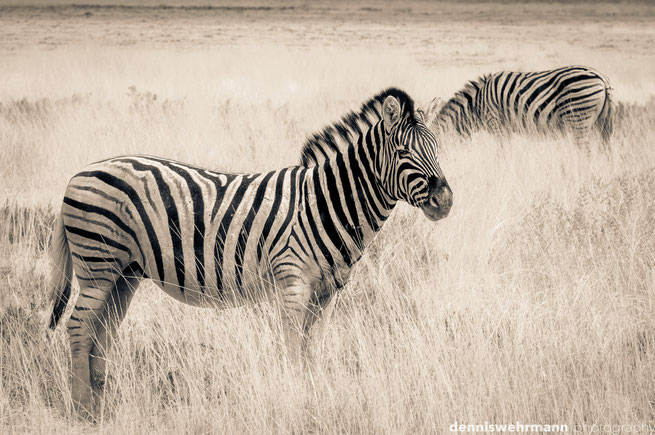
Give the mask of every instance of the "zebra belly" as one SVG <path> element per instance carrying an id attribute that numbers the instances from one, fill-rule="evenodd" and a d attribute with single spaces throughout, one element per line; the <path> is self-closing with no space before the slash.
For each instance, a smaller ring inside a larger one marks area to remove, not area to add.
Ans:
<path id="1" fill-rule="evenodd" d="M 272 290 L 274 288 L 272 275 L 269 269 L 263 269 L 257 273 L 251 274 L 244 274 L 244 279 L 241 286 L 237 287 L 232 283 L 227 283 L 220 289 L 214 285 L 207 286 L 201 288 L 197 286 L 188 286 L 182 287 L 175 285 L 154 281 L 164 292 L 173 298 L 181 302 L 192 306 L 203 307 L 211 307 L 220 309 L 240 306 L 268 299 L 274 294 Z"/>
<path id="2" fill-rule="evenodd" d="M 154 281 L 168 294 L 179 301 L 196 306 L 210 305 L 220 307 L 238 306 L 265 298 L 273 282 L 265 253 L 257 250 L 257 224 L 250 231 L 251 238 L 243 235 L 242 223 L 244 210 L 239 209 L 234 213 L 233 224 L 222 238 L 217 235 L 223 230 L 220 221 L 212 222 L 208 227 L 204 238 L 203 255 L 199 258 L 192 242 L 192 227 L 181 227 L 183 246 L 176 258 L 174 250 L 165 245 L 161 248 L 166 279 Z M 147 269 L 155 271 L 153 265 L 149 264 Z"/>

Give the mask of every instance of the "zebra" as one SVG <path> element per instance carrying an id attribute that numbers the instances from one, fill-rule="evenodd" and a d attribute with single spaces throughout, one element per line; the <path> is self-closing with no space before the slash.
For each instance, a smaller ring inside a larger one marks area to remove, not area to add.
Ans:
<path id="1" fill-rule="evenodd" d="M 421 210 L 432 222 L 447 217 L 452 205 L 452 191 L 439 165 L 435 135 L 416 117 L 413 100 L 401 90 L 390 87 L 363 105 L 379 112 L 378 121 L 352 126 L 348 147 L 334 151 L 329 159 L 312 166 L 294 166 L 259 174 L 232 174 L 206 169 L 158 157 L 138 155 L 116 157 L 94 163 L 70 178 L 53 234 L 50 288 L 55 297 L 49 328 L 55 329 L 71 298 L 71 282 L 73 270 L 81 287 L 67 326 L 72 360 L 71 393 L 75 411 L 91 419 L 97 400 L 101 397 L 106 373 L 105 358 L 113 337 L 141 280 L 150 279 L 170 296 L 189 305 L 225 308 L 269 298 L 278 302 L 287 356 L 295 365 L 306 355 L 309 330 L 348 279 L 351 270 L 389 216 L 397 202 L 404 201 Z M 340 121 L 323 129 L 325 135 L 346 129 Z M 343 119 L 366 119 L 366 114 L 361 111 Z"/>
<path id="2" fill-rule="evenodd" d="M 590 131 L 595 127 L 601 135 L 603 143 L 607 145 L 613 130 L 612 115 L 612 89 L 607 78 L 596 70 L 583 66 L 568 66 L 557 69 L 537 72 L 498 72 L 470 81 L 450 99 L 442 105 L 439 99 L 434 99 L 425 113 L 419 109 L 419 116 L 438 136 L 450 130 L 468 137 L 472 132 L 485 128 L 494 133 L 504 130 L 572 133 L 579 144 L 588 140 Z"/>

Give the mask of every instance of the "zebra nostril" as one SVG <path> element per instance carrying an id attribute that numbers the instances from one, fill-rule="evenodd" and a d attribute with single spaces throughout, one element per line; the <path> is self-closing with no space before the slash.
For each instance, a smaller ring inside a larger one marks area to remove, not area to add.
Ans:
<path id="1" fill-rule="evenodd" d="M 443 209 L 449 209 L 452 205 L 452 192 L 447 182 L 443 179 L 438 179 L 434 176 L 430 181 L 430 190 L 429 197 L 427 203 L 431 207 Z"/>
<path id="2" fill-rule="evenodd" d="M 441 189 L 441 193 L 440 204 L 444 207 L 450 208 L 452 206 L 453 202 L 452 193 L 451 189 L 447 186 L 445 186 Z"/>
<path id="3" fill-rule="evenodd" d="M 452 194 L 448 186 L 443 186 L 438 189 L 432 192 L 429 199 L 428 203 L 431 207 L 443 209 L 450 209 L 452 205 Z"/>

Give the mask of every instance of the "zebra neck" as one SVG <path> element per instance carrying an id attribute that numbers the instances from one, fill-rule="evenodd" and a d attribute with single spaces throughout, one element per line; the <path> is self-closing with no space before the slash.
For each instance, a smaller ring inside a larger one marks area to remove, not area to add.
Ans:
<path id="1" fill-rule="evenodd" d="M 478 84 L 469 83 L 465 88 L 460 91 L 452 98 L 448 101 L 440 111 L 435 121 L 441 133 L 453 130 L 460 134 L 468 135 L 478 129 L 478 113 L 476 100 L 479 93 Z"/>
<path id="2" fill-rule="evenodd" d="M 351 266 L 360 258 L 365 248 L 374 238 L 392 211 L 397 201 L 391 198 L 384 192 L 375 171 L 375 158 L 378 146 L 373 142 L 373 135 L 370 130 L 357 144 L 352 144 L 343 152 L 338 153 L 329 160 L 309 171 L 304 194 L 306 204 L 304 208 L 310 226 L 321 229 L 314 236 L 327 263 L 332 267 Z"/>
<path id="3" fill-rule="evenodd" d="M 360 137 L 357 143 L 350 145 L 345 153 L 332 159 L 337 165 L 341 159 L 344 163 L 343 171 L 348 174 L 348 179 L 353 203 L 360 206 L 358 213 L 359 220 L 366 224 L 373 234 L 364 246 L 369 243 L 382 226 L 398 201 L 388 194 L 381 181 L 376 170 L 376 161 L 379 151 L 381 141 L 383 136 L 382 125 L 379 124 Z"/>

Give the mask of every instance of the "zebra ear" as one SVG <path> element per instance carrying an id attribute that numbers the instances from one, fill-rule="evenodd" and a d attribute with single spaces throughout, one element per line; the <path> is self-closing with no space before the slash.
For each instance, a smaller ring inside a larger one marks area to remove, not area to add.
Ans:
<path id="1" fill-rule="evenodd" d="M 385 128 L 388 132 L 400 119 L 400 105 L 397 99 L 393 96 L 389 96 L 383 101 L 382 111 L 383 119 L 385 123 Z"/>
<path id="2" fill-rule="evenodd" d="M 435 119 L 443 103 L 440 97 L 435 97 L 430 103 L 427 108 L 423 114 L 423 123 L 427 126 L 431 125 Z"/>
<path id="3" fill-rule="evenodd" d="M 416 108 L 415 111 L 415 118 L 419 121 L 425 124 L 426 122 L 426 113 L 420 108 Z"/>

